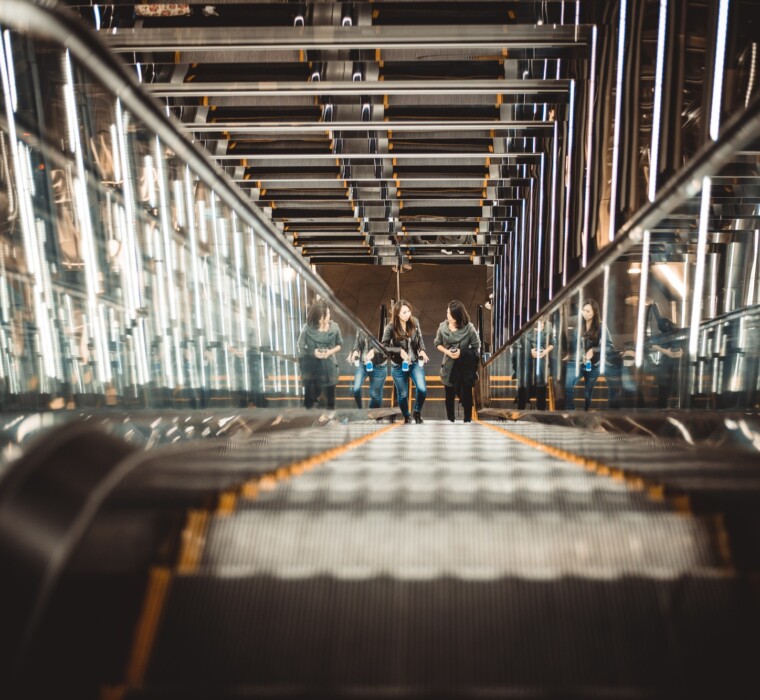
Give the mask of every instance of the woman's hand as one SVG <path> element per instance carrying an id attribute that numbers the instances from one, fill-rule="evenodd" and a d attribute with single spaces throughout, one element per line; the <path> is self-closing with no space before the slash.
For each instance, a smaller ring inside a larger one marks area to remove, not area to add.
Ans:
<path id="1" fill-rule="evenodd" d="M 584 357 L 586 361 L 591 361 L 593 357 L 593 350 L 589 350 L 585 353 Z"/>
<path id="2" fill-rule="evenodd" d="M 453 349 L 447 350 L 447 353 L 450 358 L 454 359 L 458 359 L 460 355 L 460 350 L 459 348 L 455 348 Z"/>
<path id="3" fill-rule="evenodd" d="M 400 354 L 402 361 L 408 361 L 409 357 L 409 355 L 403 348 L 401 349 L 400 350 Z"/>
<path id="4" fill-rule="evenodd" d="M 348 355 L 347 361 L 350 363 L 354 363 L 358 358 L 359 360 L 359 353 L 358 351 L 354 351 Z"/>
<path id="5" fill-rule="evenodd" d="M 426 352 L 424 351 L 420 351 L 419 356 L 419 358 L 423 360 L 424 363 L 428 363 L 430 361 L 428 356 Z"/>
<path id="6" fill-rule="evenodd" d="M 375 349 L 371 349 L 367 352 L 366 356 L 366 360 L 369 361 L 373 360 L 375 356 Z"/>

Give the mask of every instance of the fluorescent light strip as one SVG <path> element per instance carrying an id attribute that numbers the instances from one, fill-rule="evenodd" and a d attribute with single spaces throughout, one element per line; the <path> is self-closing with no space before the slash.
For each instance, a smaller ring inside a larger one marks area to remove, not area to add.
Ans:
<path id="1" fill-rule="evenodd" d="M 637 368 L 641 367 L 643 363 L 643 352 L 645 333 L 646 307 L 646 301 L 648 288 L 649 266 L 649 258 L 651 234 L 649 230 L 644 231 L 643 239 L 638 307 L 637 328 L 634 363 Z"/>
<path id="2" fill-rule="evenodd" d="M 585 161 L 584 218 L 582 237 L 582 267 L 586 268 L 588 261 L 588 242 L 590 235 L 591 181 L 594 123 L 595 81 L 597 34 L 597 28 L 595 24 L 592 29 L 591 54 L 591 60 L 589 72 L 588 120 Z"/>
<path id="3" fill-rule="evenodd" d="M 606 347 L 608 335 L 608 330 L 607 325 L 608 321 L 609 299 L 609 287 L 610 269 L 609 265 L 605 265 L 603 269 L 603 292 L 602 315 L 602 324 L 600 340 L 600 374 L 604 374 L 606 367 Z"/>
<path id="4" fill-rule="evenodd" d="M 7 29 L 3 34 L 3 38 L 5 49 L 5 54 L 3 63 L 5 64 L 3 72 L 6 79 L 8 92 L 6 98 L 11 106 L 14 114 L 18 109 L 18 103 L 16 83 L 10 32 Z"/>
<path id="5" fill-rule="evenodd" d="M 539 200 L 539 206 L 537 232 L 536 280 L 536 300 L 535 313 L 539 312 L 541 304 L 541 296 L 540 292 L 541 286 L 541 273 L 543 265 L 544 207 L 545 175 L 545 154 L 541 152 L 540 169 Z"/>
<path id="6" fill-rule="evenodd" d="M 525 222 L 526 218 L 526 201 L 523 197 L 521 208 L 520 253 L 520 264 L 519 268 L 520 272 L 519 276 L 521 281 L 526 279 L 526 226 Z M 525 284 L 519 284 L 519 321 L 518 326 L 521 327 L 523 322 Z"/>
<path id="7" fill-rule="evenodd" d="M 700 328 L 706 259 L 707 251 L 707 232 L 711 191 L 711 177 L 704 177 L 702 183 L 702 194 L 699 223 L 695 277 L 692 298 L 691 321 L 689 339 L 689 353 L 692 360 L 696 358 Z"/>
<path id="8" fill-rule="evenodd" d="M 726 42 L 729 0 L 720 0 L 718 16 L 718 23 L 716 39 L 716 52 L 714 69 L 710 124 L 709 132 L 713 141 L 718 140 L 721 112 Z"/>
<path id="9" fill-rule="evenodd" d="M 574 135 L 575 81 L 571 81 L 570 92 L 569 112 L 567 146 L 567 151 L 565 159 L 566 196 L 565 205 L 564 237 L 563 254 L 564 263 L 563 270 L 563 285 L 567 284 L 567 275 L 569 251 L 570 233 L 570 213 L 572 205 L 571 200 L 572 186 L 571 188 L 572 174 L 571 164 L 574 152 Z"/>
<path id="10" fill-rule="evenodd" d="M 617 172 L 619 163 L 620 135 L 622 112 L 622 89 L 624 69 L 627 0 L 621 0 L 619 8 L 619 17 L 616 86 L 616 95 L 613 140 L 613 152 L 611 182 L 609 229 L 608 237 L 610 241 L 614 240 L 616 231 L 617 185 Z"/>
<path id="11" fill-rule="evenodd" d="M 86 173 L 81 145 L 79 141 L 79 129 L 77 121 L 74 94 L 74 85 L 70 55 L 67 49 L 64 56 L 64 65 L 65 83 L 63 87 L 69 133 L 73 140 L 71 148 L 76 158 L 78 176 L 73 177 L 75 212 L 82 234 L 82 252 L 84 263 L 85 284 L 90 325 L 89 337 L 93 339 L 97 361 L 95 369 L 98 380 L 102 383 L 111 380 L 111 365 L 107 350 L 107 341 L 101 315 L 101 305 L 98 300 L 99 287 L 95 240 L 86 188 Z"/>
<path id="12" fill-rule="evenodd" d="M 667 18 L 668 0 L 660 0 L 655 79 L 655 86 L 652 133 L 651 139 L 648 198 L 650 202 L 654 202 L 656 194 L 659 165 L 659 155 L 662 101 L 662 86 L 665 50 L 665 36 L 667 25 Z"/>
<path id="13" fill-rule="evenodd" d="M 549 301 L 553 298 L 554 288 L 554 267 L 556 256 L 555 246 L 556 232 L 556 210 L 558 167 L 558 123 L 555 119 L 554 126 L 553 148 L 552 159 L 552 176 L 550 206 L 549 245 L 549 268 L 548 272 L 549 280 Z"/>
<path id="14" fill-rule="evenodd" d="M 582 346 L 582 337 L 584 329 L 583 327 L 584 321 L 582 315 L 583 287 L 578 290 L 578 296 L 576 322 L 575 355 L 575 371 L 577 376 L 580 371 L 581 358 L 583 354 L 581 350 Z"/>

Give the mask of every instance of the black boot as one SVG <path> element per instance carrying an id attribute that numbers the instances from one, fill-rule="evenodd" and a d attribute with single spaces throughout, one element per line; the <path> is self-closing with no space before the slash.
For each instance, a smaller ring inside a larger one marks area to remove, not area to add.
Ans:
<path id="1" fill-rule="evenodd" d="M 406 415 L 404 417 L 404 424 L 409 424 L 412 422 L 411 417 L 412 416 Z"/>
<path id="2" fill-rule="evenodd" d="M 413 415 L 415 423 L 419 424 L 423 423 L 423 420 L 422 420 L 420 411 L 413 411 Z"/>

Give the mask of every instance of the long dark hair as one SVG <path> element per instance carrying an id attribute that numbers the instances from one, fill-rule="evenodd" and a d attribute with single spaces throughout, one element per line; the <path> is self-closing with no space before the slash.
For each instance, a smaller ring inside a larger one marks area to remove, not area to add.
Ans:
<path id="1" fill-rule="evenodd" d="M 393 328 L 393 332 L 394 340 L 397 342 L 404 338 L 411 337 L 415 327 L 414 321 L 412 315 L 406 324 L 407 328 L 402 328 L 401 322 L 399 315 L 400 311 L 403 306 L 407 306 L 413 313 L 413 308 L 409 302 L 403 299 L 400 299 L 395 302 L 392 308 L 391 316 L 391 320 Z"/>
<path id="2" fill-rule="evenodd" d="M 466 326 L 470 323 L 470 317 L 463 303 L 457 300 L 452 300 L 448 305 L 448 309 L 457 326 L 458 330 Z"/>
<path id="3" fill-rule="evenodd" d="M 321 321 L 325 316 L 329 309 L 327 302 L 321 299 L 313 303 L 308 310 L 307 315 L 307 323 L 314 328 L 318 329 Z"/>
<path id="4" fill-rule="evenodd" d="M 583 337 L 590 339 L 595 341 L 599 339 L 601 332 L 601 317 L 598 304 L 594 299 L 588 298 L 583 301 L 580 308 L 582 310 L 584 306 L 588 305 L 592 307 L 593 312 L 593 316 L 591 320 L 590 326 L 586 326 L 586 321 L 582 319 L 583 327 Z"/>

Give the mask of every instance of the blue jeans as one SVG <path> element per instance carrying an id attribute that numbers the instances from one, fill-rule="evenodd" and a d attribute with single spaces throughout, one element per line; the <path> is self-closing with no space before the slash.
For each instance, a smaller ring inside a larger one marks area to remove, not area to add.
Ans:
<path id="1" fill-rule="evenodd" d="M 366 377 L 370 377 L 369 395 L 370 394 L 369 408 L 376 408 L 381 407 L 382 403 L 383 386 L 387 377 L 387 364 L 375 365 L 371 372 L 367 372 L 365 364 L 361 364 L 356 368 L 352 393 L 358 408 L 362 408 L 362 386 Z"/>
<path id="2" fill-rule="evenodd" d="M 401 365 L 391 364 L 391 374 L 395 385 L 397 398 L 397 404 L 405 417 L 409 416 L 408 403 L 408 397 L 409 387 L 408 382 L 410 374 L 415 387 L 415 398 L 413 410 L 420 413 L 426 397 L 426 385 L 424 368 L 416 362 L 411 364 L 408 372 L 403 371 Z"/>
<path id="3" fill-rule="evenodd" d="M 600 369 L 599 365 L 592 365 L 591 370 L 585 370 L 585 364 L 581 364 L 580 369 L 580 373 L 576 375 L 576 364 L 574 361 L 567 363 L 565 383 L 565 393 L 566 397 L 565 406 L 566 410 L 574 410 L 574 388 L 580 379 L 584 378 L 584 407 L 587 412 L 590 408 L 593 389 L 600 373 Z"/>

